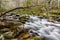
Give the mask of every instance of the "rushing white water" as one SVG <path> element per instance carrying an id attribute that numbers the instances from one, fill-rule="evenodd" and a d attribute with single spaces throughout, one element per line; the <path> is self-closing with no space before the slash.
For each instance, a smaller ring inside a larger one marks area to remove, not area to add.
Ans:
<path id="1" fill-rule="evenodd" d="M 30 32 L 30 34 L 37 33 L 40 38 L 44 38 L 45 36 L 45 40 L 60 40 L 60 23 L 56 21 L 54 22 L 56 23 L 50 22 L 46 19 L 41 19 L 36 16 L 30 15 L 29 14 L 30 18 L 29 22 L 26 22 L 24 25 L 25 30 L 26 29 L 30 29 L 29 34 Z M 31 32 L 32 30 L 32 33 Z"/>

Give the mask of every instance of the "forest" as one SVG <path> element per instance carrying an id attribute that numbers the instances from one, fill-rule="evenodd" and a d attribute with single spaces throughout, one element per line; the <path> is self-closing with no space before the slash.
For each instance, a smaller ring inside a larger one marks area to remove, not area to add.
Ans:
<path id="1" fill-rule="evenodd" d="M 60 40 L 60 0 L 0 0 L 0 40 Z"/>

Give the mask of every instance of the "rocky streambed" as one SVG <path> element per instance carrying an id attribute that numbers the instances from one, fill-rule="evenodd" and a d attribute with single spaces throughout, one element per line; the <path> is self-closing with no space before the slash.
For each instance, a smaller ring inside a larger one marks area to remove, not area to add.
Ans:
<path id="1" fill-rule="evenodd" d="M 24 15 L 20 16 L 15 14 L 10 14 L 12 15 L 5 15 L 7 16 L 2 19 L 0 19 L 0 39 L 3 40 L 60 40 L 60 22 L 56 21 L 50 21 L 44 17 L 40 17 L 32 15 Z"/>

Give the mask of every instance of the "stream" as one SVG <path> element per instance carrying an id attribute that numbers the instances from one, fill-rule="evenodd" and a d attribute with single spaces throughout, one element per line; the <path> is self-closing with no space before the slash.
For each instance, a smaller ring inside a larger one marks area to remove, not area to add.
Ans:
<path id="1" fill-rule="evenodd" d="M 29 21 L 24 24 L 24 28 L 27 29 L 29 29 L 28 33 L 29 31 L 29 34 L 33 35 L 34 33 L 38 33 L 36 35 L 40 38 L 45 38 L 45 40 L 60 40 L 60 22 L 56 21 L 53 22 L 49 21 L 47 20 L 49 19 L 42 18 L 42 19 L 37 16 L 29 15 L 30 19 Z"/>

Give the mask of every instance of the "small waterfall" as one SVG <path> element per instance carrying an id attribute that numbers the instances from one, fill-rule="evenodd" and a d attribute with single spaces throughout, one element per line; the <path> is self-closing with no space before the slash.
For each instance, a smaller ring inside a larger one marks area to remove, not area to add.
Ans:
<path id="1" fill-rule="evenodd" d="M 60 22 L 54 21 L 54 23 L 49 21 L 46 19 L 42 19 L 38 18 L 38 16 L 29 15 L 30 17 L 30 19 L 28 23 L 27 21 L 24 25 L 24 28 L 27 29 L 29 29 L 29 33 L 32 34 L 33 35 L 35 33 L 39 34 L 36 36 L 39 36 L 41 38 L 45 38 L 45 40 L 60 40 Z M 32 32 L 33 33 L 31 33 L 31 32 Z"/>

